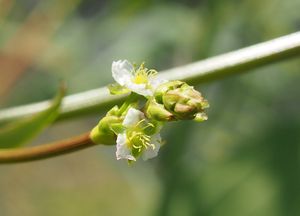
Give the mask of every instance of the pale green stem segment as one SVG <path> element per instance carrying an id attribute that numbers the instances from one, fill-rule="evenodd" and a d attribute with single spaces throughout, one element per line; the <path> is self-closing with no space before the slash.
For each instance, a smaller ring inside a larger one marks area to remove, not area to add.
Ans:
<path id="1" fill-rule="evenodd" d="M 282 60 L 300 55 L 300 31 L 292 34 L 272 40 L 255 45 L 225 54 L 176 68 L 160 72 L 158 76 L 171 80 L 177 80 L 186 81 L 190 84 L 197 84 L 215 80 L 235 74 L 239 74 L 251 69 L 252 69 Z M 96 89 L 77 94 L 71 95 L 64 98 L 61 111 L 58 118 L 60 120 L 68 118 L 82 116 L 87 114 L 98 113 L 124 100 L 125 96 L 111 96 L 106 87 Z M 17 107 L 5 109 L 0 112 L 0 124 L 5 122 L 12 121 L 25 116 L 33 114 L 46 109 L 49 105 L 49 101 L 46 101 Z"/>

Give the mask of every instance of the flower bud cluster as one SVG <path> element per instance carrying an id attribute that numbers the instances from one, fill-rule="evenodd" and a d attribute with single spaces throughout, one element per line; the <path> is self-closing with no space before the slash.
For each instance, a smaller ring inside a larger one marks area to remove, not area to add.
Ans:
<path id="1" fill-rule="evenodd" d="M 194 120 L 200 122 L 208 119 L 204 111 L 209 105 L 200 93 L 186 83 L 181 81 L 167 81 L 156 76 L 157 72 L 152 69 L 148 70 L 143 64 L 137 68 L 135 67 L 126 60 L 120 60 L 112 63 L 112 71 L 113 77 L 117 83 L 110 85 L 109 88 L 111 94 L 125 94 L 131 92 L 127 99 L 121 107 L 115 106 L 103 117 L 95 128 L 91 131 L 91 139 L 96 143 L 100 143 L 108 145 L 112 145 L 116 144 L 116 159 L 125 159 L 129 162 L 135 161 L 140 157 L 146 160 L 156 156 L 163 142 L 159 133 L 165 122 L 181 120 Z"/>
<path id="2" fill-rule="evenodd" d="M 207 116 L 204 111 L 209 105 L 206 99 L 204 99 L 200 92 L 196 91 L 194 87 L 190 86 L 186 83 L 181 81 L 170 81 L 159 86 L 154 93 L 154 96 L 151 100 L 147 105 L 146 109 L 146 113 L 149 118 L 153 118 L 159 121 L 187 120 L 191 120 L 202 121 L 207 120 Z"/>

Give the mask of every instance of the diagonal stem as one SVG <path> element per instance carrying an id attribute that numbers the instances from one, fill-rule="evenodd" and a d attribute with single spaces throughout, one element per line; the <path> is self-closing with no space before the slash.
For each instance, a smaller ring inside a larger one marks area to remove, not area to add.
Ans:
<path id="1" fill-rule="evenodd" d="M 181 80 L 186 81 L 192 84 L 196 84 L 216 80 L 231 75 L 243 73 L 243 72 L 269 64 L 300 55 L 300 32 L 296 32 L 282 37 L 265 42 L 235 51 L 183 66 L 167 70 L 161 72 L 159 76 L 172 80 Z M 58 119 L 60 120 L 68 118 L 82 116 L 87 114 L 98 113 L 102 110 L 104 110 L 124 100 L 125 96 L 111 96 L 106 88 L 102 88 L 96 89 L 68 96 L 64 98 L 61 111 Z M 49 105 L 49 101 L 42 102 L 26 105 L 5 109 L 0 112 L 0 124 L 6 122 L 10 121 L 45 110 Z"/>

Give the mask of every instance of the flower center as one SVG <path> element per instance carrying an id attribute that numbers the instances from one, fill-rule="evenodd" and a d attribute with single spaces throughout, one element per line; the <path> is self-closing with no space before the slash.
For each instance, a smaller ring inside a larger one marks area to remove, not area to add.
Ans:
<path id="1" fill-rule="evenodd" d="M 131 152 L 134 157 L 138 157 L 143 151 L 150 147 L 150 148 L 155 149 L 155 147 L 151 142 L 151 136 L 145 132 L 152 128 L 155 126 L 151 123 L 147 123 L 145 119 L 143 119 L 137 123 L 134 127 L 128 128 L 126 133 L 127 137 L 127 144 L 129 149 L 131 149 Z"/>
<path id="2" fill-rule="evenodd" d="M 137 73 L 134 78 L 133 81 L 134 83 L 139 84 L 147 84 L 148 80 L 148 77 L 146 73 Z"/>
<path id="3" fill-rule="evenodd" d="M 129 139 L 131 142 L 133 148 L 138 150 L 139 152 L 143 149 L 147 149 L 150 144 L 150 138 L 151 140 L 150 136 L 146 135 L 141 132 L 136 132 L 134 133 L 133 133 Z"/>
<path id="4" fill-rule="evenodd" d="M 138 69 L 134 72 L 134 76 L 132 80 L 135 84 L 145 84 L 147 85 L 149 81 L 149 78 L 155 76 L 157 73 L 158 72 L 152 69 L 148 70 L 148 69 L 144 67 L 144 63 L 142 63 Z"/>
<path id="5" fill-rule="evenodd" d="M 131 154 L 136 158 L 140 156 L 144 150 L 153 145 L 150 144 L 151 137 L 142 133 L 143 132 L 134 132 L 130 134 L 128 138 L 129 144 L 131 148 Z"/>

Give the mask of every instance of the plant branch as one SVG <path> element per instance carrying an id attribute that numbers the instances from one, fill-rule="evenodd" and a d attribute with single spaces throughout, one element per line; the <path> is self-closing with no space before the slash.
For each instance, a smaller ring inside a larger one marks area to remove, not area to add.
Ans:
<path id="1" fill-rule="evenodd" d="M 180 67 L 164 71 L 160 75 L 161 77 L 172 80 L 182 80 L 190 83 L 197 84 L 222 78 L 229 75 L 238 74 L 257 67 L 295 56 L 300 55 L 300 31 L 283 37 L 219 56 Z M 31 147 L 15 149 L 0 150 L 0 163 L 13 163 L 37 160 L 64 154 L 96 145 L 90 138 L 90 133 L 86 133 L 78 137 L 47 144 Z M 62 108 L 59 119 L 78 116 L 89 113 L 97 112 L 122 101 L 125 97 L 110 96 L 106 88 L 101 88 L 65 97 L 63 101 Z M 49 101 L 42 102 L 8 109 L 0 111 L 0 123 L 14 120 L 44 110 L 50 105 Z"/>
<path id="2" fill-rule="evenodd" d="M 192 84 L 197 84 L 220 79 L 229 75 L 239 74 L 251 69 L 252 69 L 282 60 L 300 55 L 300 31 L 292 34 L 272 40 L 255 45 L 205 60 L 168 70 L 162 71 L 159 76 L 171 80 L 179 80 L 186 81 Z M 58 120 L 85 115 L 87 114 L 98 113 L 103 110 L 124 100 L 124 96 L 111 96 L 106 88 L 100 88 L 68 96 L 64 98 Z M 49 101 L 42 102 L 26 105 L 5 109 L 0 112 L 0 123 L 4 123 L 10 121 L 39 112 L 46 109 L 50 103 Z"/>
<path id="3" fill-rule="evenodd" d="M 0 164 L 22 162 L 39 160 L 64 154 L 83 149 L 89 147 L 97 145 L 98 144 L 93 143 L 89 136 L 90 132 L 77 137 L 69 138 L 71 139 L 62 140 L 57 142 L 45 144 L 37 146 L 23 148 L 9 149 L 0 149 Z"/>

